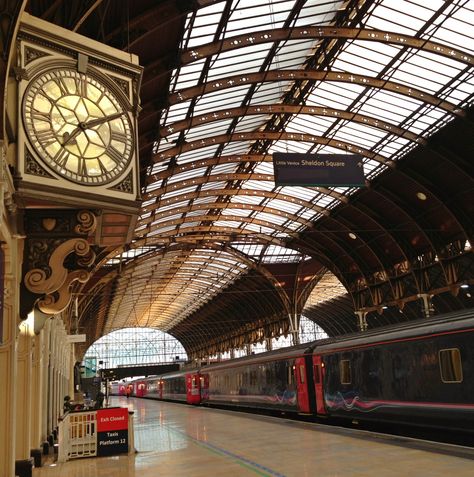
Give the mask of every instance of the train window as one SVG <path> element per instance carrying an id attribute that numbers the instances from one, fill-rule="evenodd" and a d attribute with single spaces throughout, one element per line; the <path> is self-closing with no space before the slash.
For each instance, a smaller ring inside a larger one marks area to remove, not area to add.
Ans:
<path id="1" fill-rule="evenodd" d="M 315 384 L 320 384 L 321 382 L 321 378 L 320 365 L 316 364 L 315 366 L 314 364 L 314 376 Z"/>
<path id="2" fill-rule="evenodd" d="M 295 371 L 295 367 L 289 363 L 287 364 L 288 378 L 288 384 L 292 384 L 293 382 L 293 375 Z"/>
<path id="3" fill-rule="evenodd" d="M 340 372 L 340 380 L 341 384 L 350 384 L 352 380 L 351 377 L 351 370 L 350 361 L 348 360 L 341 360 L 339 364 Z"/>
<path id="4" fill-rule="evenodd" d="M 459 383 L 463 381 L 462 363 L 459 349 L 455 348 L 450 349 L 444 349 L 439 351 L 439 359 L 441 379 L 443 383 Z"/>
<path id="5" fill-rule="evenodd" d="M 299 367 L 300 379 L 300 383 L 304 383 L 305 381 L 305 369 L 304 365 L 300 365 Z"/>

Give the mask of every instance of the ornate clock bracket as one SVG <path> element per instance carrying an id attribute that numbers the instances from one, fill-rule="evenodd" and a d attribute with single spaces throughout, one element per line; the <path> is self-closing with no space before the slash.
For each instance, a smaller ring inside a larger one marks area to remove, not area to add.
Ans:
<path id="1" fill-rule="evenodd" d="M 97 226 L 97 220 L 95 215 L 92 211 L 84 210 L 35 210 L 31 209 L 25 211 L 25 233 L 26 237 L 24 254 L 23 275 L 21 303 L 21 317 L 25 318 L 35 305 L 42 312 L 48 314 L 57 314 L 66 308 L 72 299 L 72 286 L 74 282 L 84 283 L 88 281 L 90 277 L 89 269 L 94 263 L 96 255 L 89 242 Z"/>

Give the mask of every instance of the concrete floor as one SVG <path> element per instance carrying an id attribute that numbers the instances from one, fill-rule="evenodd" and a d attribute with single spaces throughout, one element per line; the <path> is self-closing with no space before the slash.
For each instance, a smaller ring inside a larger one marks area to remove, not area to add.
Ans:
<path id="1" fill-rule="evenodd" d="M 111 404 L 125 406 L 135 411 L 135 446 L 138 452 L 134 455 L 77 459 L 61 464 L 49 462 L 33 471 L 33 477 L 235 477 L 257 476 L 302 477 L 370 476 L 419 477 L 474 476 L 474 462 L 472 458 L 456 456 L 457 448 L 448 446 L 429 446 L 417 441 L 385 438 L 357 431 L 328 429 L 318 424 L 302 423 L 281 419 L 147 400 L 119 398 L 115 397 Z"/>

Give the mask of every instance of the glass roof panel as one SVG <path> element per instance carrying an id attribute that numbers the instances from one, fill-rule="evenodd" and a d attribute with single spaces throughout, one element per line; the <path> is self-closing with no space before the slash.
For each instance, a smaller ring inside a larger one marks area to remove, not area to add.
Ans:
<path id="1" fill-rule="evenodd" d="M 239 163 L 237 162 L 231 163 L 233 162 L 228 162 L 230 163 L 226 163 L 215 165 L 212 168 L 212 174 L 218 174 L 231 173 L 235 172 L 238 167 Z"/>
<path id="2" fill-rule="evenodd" d="M 189 170 L 173 175 L 168 178 L 168 184 L 171 184 L 203 176 L 205 174 L 206 168 L 195 168 L 190 170 Z"/>

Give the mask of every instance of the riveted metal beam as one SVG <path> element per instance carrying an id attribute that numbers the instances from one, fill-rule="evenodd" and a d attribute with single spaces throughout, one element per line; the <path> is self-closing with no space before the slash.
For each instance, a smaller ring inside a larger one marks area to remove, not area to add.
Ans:
<path id="1" fill-rule="evenodd" d="M 372 151 L 342 140 L 332 139 L 316 135 L 304 133 L 270 132 L 246 132 L 218 135 L 194 141 L 165 150 L 158 153 L 153 156 L 154 162 L 161 162 L 186 152 L 198 150 L 210 146 L 238 141 L 256 141 L 260 140 L 281 141 L 291 141 L 312 143 L 329 146 L 354 154 L 360 154 L 366 157 L 381 163 L 389 163 L 388 159 L 384 156 L 376 153 Z"/>
<path id="2" fill-rule="evenodd" d="M 381 89 L 412 98 L 439 108 L 458 116 L 464 116 L 465 112 L 456 105 L 417 88 L 388 80 L 375 78 L 368 76 L 350 73 L 340 72 L 297 70 L 273 70 L 265 72 L 252 73 L 224 78 L 211 82 L 181 90 L 169 96 L 169 103 L 172 105 L 187 101 L 193 98 L 225 89 L 256 83 L 290 81 L 302 80 L 316 82 L 340 82 Z"/>

